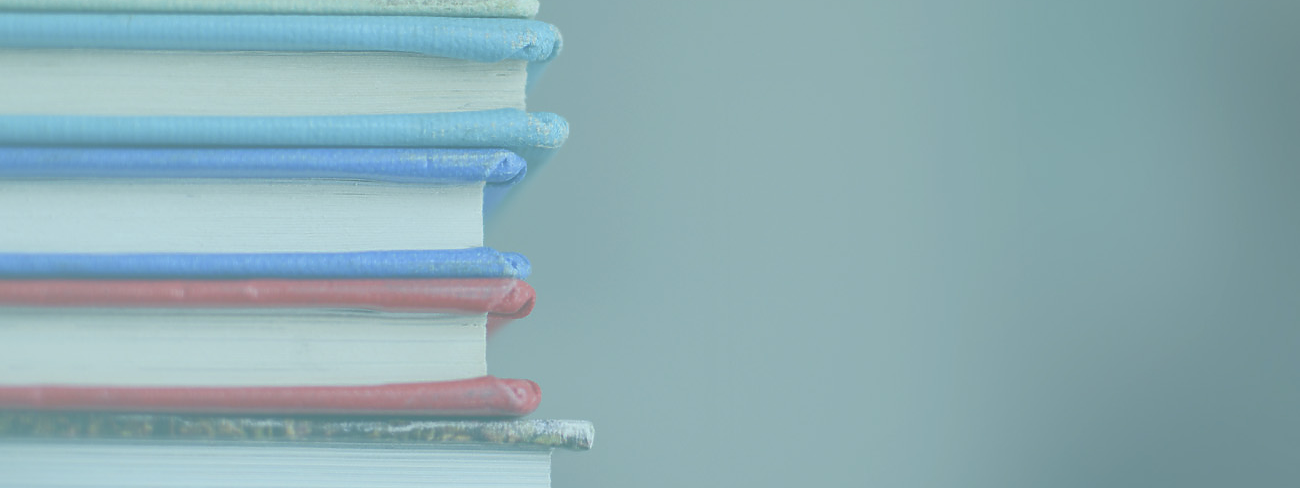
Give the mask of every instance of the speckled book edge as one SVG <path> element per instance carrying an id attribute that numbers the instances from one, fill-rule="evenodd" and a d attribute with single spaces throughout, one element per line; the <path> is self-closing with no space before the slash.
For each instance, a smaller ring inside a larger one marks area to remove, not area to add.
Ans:
<path id="1" fill-rule="evenodd" d="M 0 411 L 0 443 L 6 439 L 117 440 L 191 441 L 214 442 L 240 441 L 271 442 L 358 443 L 410 444 L 425 447 L 463 444 L 517 448 L 589 450 L 594 442 L 594 427 L 590 422 L 575 420 L 445 421 L 340 418 L 328 417 L 239 417 L 9 411 Z"/>

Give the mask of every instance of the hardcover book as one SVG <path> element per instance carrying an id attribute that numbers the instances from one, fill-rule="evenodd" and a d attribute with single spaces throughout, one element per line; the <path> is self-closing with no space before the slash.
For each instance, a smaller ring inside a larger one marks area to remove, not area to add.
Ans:
<path id="1" fill-rule="evenodd" d="M 0 115 L 0 146 L 155 147 L 268 148 L 296 147 L 301 148 L 469 148 L 504 149 L 518 155 L 532 168 L 545 163 L 564 142 L 569 132 L 567 121 L 552 113 L 532 113 L 511 109 L 490 111 L 392 115 L 363 115 L 318 117 L 112 117 L 21 115 Z M 485 198 L 490 203 L 505 192 L 496 191 Z"/>
<path id="2" fill-rule="evenodd" d="M 347 385 L 454 380 L 486 376 L 486 330 L 527 315 L 535 301 L 533 289 L 523 281 L 506 279 L 385 280 L 0 280 L 0 385 L 264 386 Z"/>
<path id="3" fill-rule="evenodd" d="M 358 148 L 160 148 L 0 147 L 0 229 L 0 252 L 83 253 L 226 253 L 337 252 L 409 249 L 460 249 L 483 246 L 483 206 L 491 206 L 525 174 L 525 161 L 509 151 L 486 149 Z"/>
<path id="4" fill-rule="evenodd" d="M 538 12 L 537 0 L 417 0 L 403 1 L 381 0 L 172 0 L 0 0 L 0 9 L 20 11 L 141 12 L 190 13 L 356 15 L 413 15 L 455 17 L 496 17 L 529 18 Z"/>
<path id="5" fill-rule="evenodd" d="M 334 487 L 414 487 L 493 486 L 547 487 L 550 483 L 550 460 L 553 449 L 588 450 L 593 442 L 594 430 L 590 422 L 565 420 L 449 421 L 271 417 L 267 418 L 159 415 L 69 414 L 54 412 L 0 412 L 0 470 L 9 484 L 34 487 L 82 487 L 193 486 L 197 480 L 210 487 L 295 486 Z"/>
<path id="6" fill-rule="evenodd" d="M 533 289 L 520 280 L 389 280 L 96 280 L 0 280 L 0 408 L 118 411 L 354 413 L 459 416 L 514 416 L 530 412 L 540 399 L 538 386 L 526 380 L 504 380 L 486 376 L 486 325 L 525 316 L 535 301 Z"/>
<path id="7" fill-rule="evenodd" d="M 561 38 L 553 26 L 532 20 L 395 16 L 204 15 L 0 12 L 0 88 L 0 113 L 31 115 L 157 116 L 312 116 L 524 109 L 524 92 L 559 51 Z"/>

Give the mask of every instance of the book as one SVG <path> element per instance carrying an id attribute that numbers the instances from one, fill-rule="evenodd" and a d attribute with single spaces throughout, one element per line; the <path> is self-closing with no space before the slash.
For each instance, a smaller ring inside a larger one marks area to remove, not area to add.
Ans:
<path id="1" fill-rule="evenodd" d="M 415 0 L 411 1 L 371 0 L 227 0 L 218 1 L 192 0 L 0 0 L 0 10 L 37 11 L 169 12 L 176 13 L 359 15 L 414 15 L 456 17 L 496 17 L 529 18 L 538 12 L 537 0 Z"/>
<path id="2" fill-rule="evenodd" d="M 528 414 L 536 408 L 541 398 L 540 388 L 531 381 L 519 379 L 502 379 L 486 376 L 472 379 L 435 382 L 324 386 L 211 386 L 207 387 L 167 386 L 37 385 L 0 385 L 0 410 L 186 413 L 356 415 L 390 415 L 457 417 L 515 417 Z"/>
<path id="3" fill-rule="evenodd" d="M 0 71 L 0 113 L 34 115 L 153 116 L 312 116 L 524 109 L 524 91 L 560 50 L 560 36 L 553 26 L 533 20 L 389 16 L 214 15 L 0 12 Z"/>
<path id="4" fill-rule="evenodd" d="M 525 175 L 525 161 L 509 151 L 484 149 L 372 148 L 159 148 L 0 147 L 0 228 L 0 252 L 87 253 L 225 253 L 336 252 L 406 249 L 460 249 L 483 246 L 483 205 L 490 205 Z"/>
<path id="5" fill-rule="evenodd" d="M 227 279 L 260 278 L 318 279 L 371 278 L 527 278 L 532 268 L 526 257 L 516 253 L 502 253 L 489 248 L 424 251 L 416 250 L 333 253 L 169 254 L 86 254 L 0 253 L 0 278 L 167 279 Z"/>
<path id="6" fill-rule="evenodd" d="M 568 123 L 561 117 L 550 113 L 532 113 L 511 109 L 492 111 L 421 114 L 290 117 L 99 117 L 79 116 L 0 115 L 0 146 L 151 147 L 218 147 L 241 148 L 266 147 L 332 148 L 341 147 L 379 148 L 388 147 L 505 149 L 521 157 L 529 167 L 535 169 L 549 160 L 569 135 Z M 498 191 L 485 196 L 488 206 L 505 193 Z"/>
<path id="7" fill-rule="evenodd" d="M 201 480 L 202 486 L 219 487 L 279 486 L 352 487 L 549 486 L 551 452 L 556 449 L 584 451 L 593 447 L 594 429 L 590 422 L 565 420 L 466 421 L 436 421 L 408 419 L 183 416 L 179 415 L 71 414 L 52 412 L 0 412 L 0 468 L 7 482 L 22 486 L 101 487 L 194 486 Z"/>
<path id="8" fill-rule="evenodd" d="M 261 386 L 355 385 L 456 380 L 486 376 L 486 330 L 527 315 L 536 299 L 532 288 L 521 280 L 502 279 L 425 280 L 0 280 L 0 385 Z"/>

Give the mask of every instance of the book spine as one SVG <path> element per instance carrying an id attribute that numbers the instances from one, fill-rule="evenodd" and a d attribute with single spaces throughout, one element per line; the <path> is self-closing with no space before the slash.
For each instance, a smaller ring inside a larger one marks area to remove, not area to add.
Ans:
<path id="1" fill-rule="evenodd" d="M 154 12 L 175 13 L 353 15 L 421 15 L 426 16 L 531 18 L 537 13 L 539 4 L 537 0 L 411 0 L 396 2 L 389 0 L 224 0 L 220 1 L 202 0 L 0 0 L 0 8 L 15 10 L 52 11 Z"/>
<path id="2" fill-rule="evenodd" d="M 421 251 L 391 251 L 332 253 L 228 254 L 44 254 L 0 253 L 0 278 L 119 279 L 241 279 L 262 278 L 310 279 L 396 278 L 527 278 L 531 268 L 527 258 L 515 253 L 500 253 L 487 247 L 457 250 Z"/>
<path id="3" fill-rule="evenodd" d="M 432 442 L 466 443 L 587 450 L 594 442 L 594 429 L 590 422 L 566 420 L 471 420 L 352 418 L 342 419 L 314 416 L 233 416 L 88 412 L 0 411 L 0 432 L 10 438 L 81 439 L 110 440 L 115 439 L 185 441 L 282 441 L 397 444 L 410 442 L 424 444 Z"/>
<path id="4" fill-rule="evenodd" d="M 532 309 L 535 293 L 531 285 L 516 279 L 305 280 L 10 280 L 0 279 L 0 305 L 35 307 L 126 307 L 161 308 L 342 308 L 397 312 L 443 312 L 488 313 L 504 318 L 522 318 Z"/>
<path id="5" fill-rule="evenodd" d="M 260 179 L 324 178 L 403 183 L 456 183 L 485 182 L 496 185 L 509 185 L 519 180 L 527 170 L 524 159 L 505 149 L 371 148 L 157 148 L 13 146 L 0 148 L 0 178 L 187 178 Z"/>
<path id="6" fill-rule="evenodd" d="M 359 386 L 265 387 L 118 387 L 96 386 L 0 386 L 0 408 L 64 411 L 243 414 L 353 414 L 458 417 L 515 417 L 531 413 L 540 402 L 541 390 L 533 381 L 484 377 L 457 381 Z"/>
<path id="7" fill-rule="evenodd" d="M 0 46 L 15 48 L 148 49 L 226 51 L 284 51 L 401 52 L 485 62 L 494 62 L 512 59 L 545 64 L 558 54 L 561 44 L 560 34 L 553 25 L 533 20 L 399 16 L 209 15 L 93 13 L 0 12 Z"/>
<path id="8" fill-rule="evenodd" d="M 507 148 L 519 154 L 530 164 L 536 163 L 530 155 L 520 152 L 518 148 L 557 149 L 568 137 L 568 124 L 561 116 L 549 113 L 527 113 L 513 108 L 489 111 L 419 114 L 288 117 L 83 117 L 8 115 L 0 116 L 0 145 L 92 146 L 168 146 L 335 147 L 339 146 L 362 147 Z"/>

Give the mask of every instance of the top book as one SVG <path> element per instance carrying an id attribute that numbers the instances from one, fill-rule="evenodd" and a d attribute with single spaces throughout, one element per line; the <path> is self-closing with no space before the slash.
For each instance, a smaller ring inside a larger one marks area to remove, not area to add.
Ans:
<path id="1" fill-rule="evenodd" d="M 423 16 L 529 18 L 538 12 L 538 2 L 534 0 L 409 0 L 403 1 L 381 0 L 125 0 L 0 0 L 0 10 L 111 12 L 214 13 L 247 14 L 361 15 L 402 15 Z"/>
<path id="2" fill-rule="evenodd" d="M 560 49 L 560 33 L 551 25 L 533 20 L 394 16 L 233 15 L 0 12 L 0 114 L 72 116 L 322 116 L 485 111 L 500 109 L 525 109 L 525 91 Z"/>

